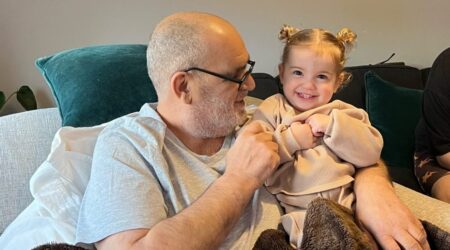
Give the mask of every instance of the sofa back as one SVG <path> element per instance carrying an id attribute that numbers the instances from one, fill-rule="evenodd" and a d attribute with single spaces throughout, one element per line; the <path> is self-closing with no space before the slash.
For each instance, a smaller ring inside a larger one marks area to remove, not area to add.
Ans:
<path id="1" fill-rule="evenodd" d="M 428 73 L 430 68 L 420 69 L 405 65 L 402 63 L 389 63 L 391 64 L 370 65 L 354 66 L 345 68 L 346 71 L 352 74 L 352 78 L 350 82 L 333 96 L 332 100 L 338 99 L 351 104 L 356 107 L 366 109 L 365 100 L 365 91 L 364 76 L 369 70 L 374 72 L 385 80 L 392 82 L 402 87 L 417 89 L 423 89 L 426 83 Z M 279 82 L 279 78 L 266 73 L 253 73 L 252 75 L 256 83 L 255 89 L 249 93 L 249 95 L 260 99 L 264 99 L 274 94 L 282 92 L 282 88 Z"/>

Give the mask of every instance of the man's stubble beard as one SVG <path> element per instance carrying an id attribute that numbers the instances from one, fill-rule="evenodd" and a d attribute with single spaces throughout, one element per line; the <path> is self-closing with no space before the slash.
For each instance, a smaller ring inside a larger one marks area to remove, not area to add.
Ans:
<path id="1" fill-rule="evenodd" d="M 206 91 L 203 91 L 206 93 L 202 93 L 205 98 L 202 102 L 192 107 L 191 111 L 192 123 L 189 127 L 193 129 L 192 132 L 196 137 L 205 138 L 214 138 L 223 137 L 231 133 L 236 127 L 244 122 L 246 118 L 246 114 L 245 109 L 236 112 L 235 110 L 234 99 L 231 105 L 225 100 L 219 97 L 210 97 Z"/>

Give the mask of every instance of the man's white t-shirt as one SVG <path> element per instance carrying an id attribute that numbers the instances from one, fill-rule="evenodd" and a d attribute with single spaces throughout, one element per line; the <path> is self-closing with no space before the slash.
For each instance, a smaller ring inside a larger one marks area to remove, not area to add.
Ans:
<path id="1" fill-rule="evenodd" d="M 89 244 L 101 240 L 110 235 L 127 230 L 141 228 L 150 228 L 160 221 L 176 214 L 194 202 L 225 170 L 226 154 L 234 140 L 234 135 L 227 136 L 222 147 L 216 154 L 209 156 L 199 155 L 191 151 L 172 133 L 167 128 L 157 113 L 151 105 L 147 104 L 141 108 L 140 112 L 117 119 L 106 126 L 98 137 L 94 153 L 90 179 L 82 201 L 76 233 L 76 242 Z M 257 190 L 250 201 L 244 213 L 222 246 L 223 249 L 251 249 L 262 231 L 271 228 L 277 228 L 281 214 L 280 208 L 275 198 L 264 187 Z"/>

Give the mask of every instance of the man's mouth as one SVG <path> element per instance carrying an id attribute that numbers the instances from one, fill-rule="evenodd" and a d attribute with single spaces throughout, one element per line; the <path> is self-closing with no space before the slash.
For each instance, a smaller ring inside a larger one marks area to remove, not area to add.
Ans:
<path id="1" fill-rule="evenodd" d="M 241 105 L 245 105 L 245 102 L 243 98 L 242 100 L 238 100 L 234 103 Z"/>
<path id="2" fill-rule="evenodd" d="M 247 95 L 247 92 L 243 93 L 239 93 L 236 99 L 235 103 L 243 104 L 245 103 L 244 99 Z"/>

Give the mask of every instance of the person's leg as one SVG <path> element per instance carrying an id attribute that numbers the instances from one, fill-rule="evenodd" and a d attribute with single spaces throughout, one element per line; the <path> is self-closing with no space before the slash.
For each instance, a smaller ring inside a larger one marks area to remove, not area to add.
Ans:
<path id="1" fill-rule="evenodd" d="M 337 203 L 329 199 L 317 198 L 308 206 L 304 223 L 303 235 L 303 239 L 301 243 L 300 249 L 378 249 L 377 244 L 366 231 L 362 230 L 355 219 L 352 210 Z"/>
<path id="2" fill-rule="evenodd" d="M 436 159 L 436 155 L 444 155 L 450 152 L 450 94 L 450 48 L 447 48 L 438 55 L 431 68 L 423 94 L 422 123 L 419 123 L 417 132 L 419 140 L 423 140 L 423 144 L 416 144 L 415 165 L 415 172 L 419 182 L 422 186 L 425 192 L 436 198 L 449 202 L 450 193 L 449 189 L 450 183 L 449 171 L 445 167 L 448 162 L 440 160 L 439 163 Z"/>
<path id="3" fill-rule="evenodd" d="M 450 190 L 450 172 L 440 166 L 439 165 L 436 160 L 431 154 L 424 152 L 420 153 L 416 152 L 414 156 L 414 168 L 415 174 L 420 185 L 426 194 L 428 194 L 435 198 L 445 201 L 450 203 L 450 193 L 447 191 Z"/>
<path id="4" fill-rule="evenodd" d="M 450 172 L 447 172 L 447 174 L 436 180 L 436 181 L 432 187 L 431 192 L 432 197 L 434 197 L 445 202 L 450 203 L 450 191 L 449 193 L 450 187 Z"/>
<path id="5" fill-rule="evenodd" d="M 281 222 L 285 231 L 288 233 L 289 237 L 289 241 L 291 245 L 295 248 L 301 247 L 300 246 L 302 241 L 303 235 L 303 230 L 304 222 L 306 215 L 306 210 L 301 210 L 299 209 L 297 210 L 286 214 L 281 217 Z"/>

